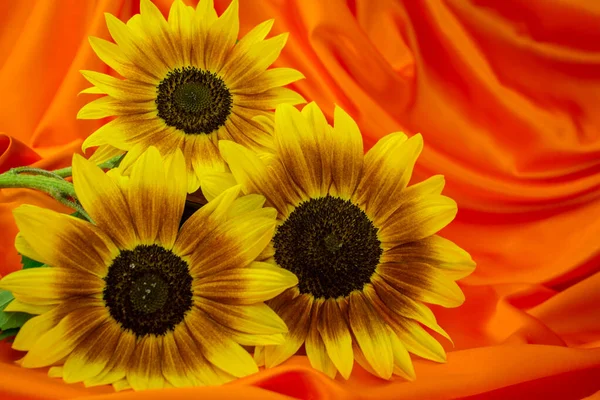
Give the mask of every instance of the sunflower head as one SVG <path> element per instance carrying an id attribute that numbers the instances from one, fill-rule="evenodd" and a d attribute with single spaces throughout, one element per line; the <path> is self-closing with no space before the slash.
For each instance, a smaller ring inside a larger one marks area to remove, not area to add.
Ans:
<path id="1" fill-rule="evenodd" d="M 264 40 L 273 25 L 272 20 L 260 24 L 239 40 L 238 1 L 234 0 L 220 18 L 216 14 L 212 0 L 201 0 L 196 8 L 185 6 L 181 0 L 175 0 L 166 19 L 150 0 L 141 0 L 140 13 L 124 23 L 110 14 L 106 14 L 106 22 L 114 43 L 94 37 L 89 38 L 92 47 L 101 59 L 123 77 L 123 79 L 92 71 L 82 71 L 83 76 L 95 86 L 83 92 L 107 95 L 84 105 L 77 118 L 94 119 L 112 116 L 117 117 L 96 131 L 84 142 L 83 147 L 101 146 L 100 154 L 127 151 L 138 155 L 150 146 L 156 146 L 162 155 L 169 157 L 178 149 L 183 152 L 188 172 L 188 192 L 198 189 L 198 177 L 209 171 L 224 171 L 225 167 L 217 148 L 217 139 L 229 139 L 255 150 L 271 147 L 272 110 L 279 104 L 297 104 L 304 101 L 301 96 L 284 86 L 304 77 L 299 72 L 288 68 L 267 69 L 278 57 L 287 39 L 286 33 Z M 256 121 L 254 117 L 262 117 L 262 123 Z"/>
<path id="2" fill-rule="evenodd" d="M 290 331 L 283 345 L 258 346 L 254 357 L 269 368 L 291 357 L 304 343 L 308 358 L 314 367 L 334 377 L 338 370 L 345 379 L 349 376 L 355 360 L 366 369 L 383 378 L 390 378 L 394 373 L 413 380 L 414 372 L 409 353 L 440 362 L 445 361 L 445 352 L 439 342 L 425 330 L 424 326 L 448 338 L 427 304 L 457 307 L 464 301 L 464 294 L 454 281 L 471 273 L 476 266 L 467 252 L 436 234 L 456 216 L 457 207 L 453 200 L 440 194 L 445 184 L 442 176 L 435 176 L 412 186 L 408 185 L 414 165 L 423 145 L 420 134 L 409 138 L 400 132 L 387 135 L 364 155 L 361 133 L 354 121 L 340 108 L 335 109 L 333 126 L 329 125 L 320 109 L 313 102 L 300 111 L 290 106 L 279 106 L 275 114 L 274 152 L 267 156 L 259 156 L 231 141 L 220 141 L 220 150 L 233 175 L 215 174 L 202 180 L 202 188 L 207 198 L 212 198 L 238 182 L 244 193 L 265 195 L 268 204 L 277 210 L 278 225 L 271 243 L 260 257 L 298 276 L 298 284 L 267 303 L 285 320 Z"/>
<path id="3" fill-rule="evenodd" d="M 15 299 L 5 310 L 27 312 L 37 315 L 24 324 L 15 339 L 13 348 L 28 352 L 20 362 L 22 366 L 31 368 L 51 366 L 50 376 L 60 376 L 67 382 L 82 382 L 86 385 L 112 384 L 119 389 L 130 387 L 139 389 L 217 384 L 258 371 L 254 359 L 240 346 L 282 343 L 286 325 L 264 302 L 297 283 L 297 278 L 290 272 L 256 260 L 271 240 L 275 226 L 276 210 L 263 207 L 264 199 L 261 195 L 239 196 L 240 188 L 233 186 L 205 205 L 180 226 L 187 190 L 186 168 L 183 156 L 178 150 L 168 162 L 164 162 L 156 148 L 151 147 L 133 163 L 123 160 L 128 166 L 106 172 L 76 154 L 73 160 L 73 179 L 77 196 L 94 223 L 26 204 L 14 211 L 20 233 L 15 245 L 20 253 L 46 264 L 42 267 L 18 271 L 1 278 L 0 288 L 11 291 Z"/>

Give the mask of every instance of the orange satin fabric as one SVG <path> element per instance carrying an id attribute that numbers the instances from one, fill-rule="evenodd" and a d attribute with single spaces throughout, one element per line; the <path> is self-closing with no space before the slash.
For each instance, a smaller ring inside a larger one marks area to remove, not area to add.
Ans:
<path id="1" fill-rule="evenodd" d="M 24 370 L 11 363 L 20 356 L 6 344 L 0 345 L 0 398 L 131 399 L 193 398 L 318 399 L 507 399 L 573 399 L 600 398 L 600 86 L 600 3 L 590 0 L 504 1 L 486 0 L 402 1 L 380 0 L 240 0 L 241 33 L 265 19 L 276 18 L 273 34 L 290 31 L 290 39 L 276 65 L 296 68 L 307 76 L 295 88 L 330 114 L 337 103 L 358 120 L 368 148 L 384 134 L 399 130 L 423 133 L 425 148 L 415 170 L 415 182 L 434 174 L 446 175 L 446 193 L 458 201 L 459 215 L 443 234 L 468 250 L 479 265 L 474 274 L 460 282 L 468 299 L 462 307 L 450 310 L 434 307 L 438 320 L 454 339 L 454 347 L 441 339 L 448 352 L 447 365 L 415 359 L 417 381 L 380 381 L 356 367 L 350 381 L 331 380 L 310 368 L 305 356 L 297 356 L 281 366 L 217 388 L 171 389 L 162 391 L 114 393 L 110 387 L 88 389 L 46 377 L 46 370 Z M 87 42 L 87 35 L 108 37 L 102 13 L 109 12 L 124 20 L 139 10 L 137 0 L 0 1 L 0 151 L 0 172 L 17 165 L 64 166 L 100 121 L 75 121 L 76 111 L 92 97 L 76 96 L 87 85 L 79 69 L 108 70 L 93 54 Z M 20 268 L 12 243 L 16 231 L 9 211 L 21 202 L 57 207 L 42 195 L 28 191 L 6 190 L 0 191 L 0 274 Z M 154 0 L 165 13 L 172 0 Z M 216 0 L 219 13 L 230 0 Z"/>

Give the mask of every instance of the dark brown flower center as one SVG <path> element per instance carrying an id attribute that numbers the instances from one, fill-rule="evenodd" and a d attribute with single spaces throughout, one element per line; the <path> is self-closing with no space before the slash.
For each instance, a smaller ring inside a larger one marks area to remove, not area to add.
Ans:
<path id="1" fill-rule="evenodd" d="M 299 280 L 299 292 L 309 294 L 317 298 L 335 298 L 348 296 L 353 290 L 361 290 L 365 284 L 369 283 L 382 255 L 381 244 L 377 236 L 378 230 L 361 208 L 349 201 L 328 195 L 324 197 L 314 198 L 301 203 L 278 228 L 273 239 L 275 261 L 282 267 L 296 274 Z"/>
<path id="2" fill-rule="evenodd" d="M 231 112 L 233 99 L 229 90 L 221 78 L 211 72 L 192 67 L 186 67 L 171 70 L 157 87 L 157 96 L 156 101 L 158 112 L 158 116 L 164 120 L 166 124 L 181 130 L 187 134 L 209 134 L 225 124 Z"/>
<path id="3" fill-rule="evenodd" d="M 160 275 L 153 273 L 149 273 L 140 277 L 133 282 L 131 287 L 130 296 L 131 302 L 133 307 L 136 311 L 140 311 L 147 314 L 153 313 L 162 309 L 167 301 L 169 289 L 167 285 Z"/>
<path id="4" fill-rule="evenodd" d="M 150 334 L 161 335 L 173 330 L 183 319 L 192 306 L 192 279 L 186 262 L 169 250 L 157 245 L 140 245 L 132 250 L 122 250 L 112 263 L 105 278 L 106 285 L 102 295 L 112 317 L 121 324 L 124 329 L 130 330 L 139 337 Z"/>

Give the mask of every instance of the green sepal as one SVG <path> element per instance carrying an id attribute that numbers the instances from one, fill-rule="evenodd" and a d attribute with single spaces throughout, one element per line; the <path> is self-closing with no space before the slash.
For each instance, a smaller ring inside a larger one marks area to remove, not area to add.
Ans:
<path id="1" fill-rule="evenodd" d="M 43 266 L 44 264 L 35 260 L 32 259 L 26 256 L 21 254 L 21 259 L 22 269 L 37 268 Z"/>
<path id="2" fill-rule="evenodd" d="M 87 222 L 86 216 L 81 213 L 78 211 L 75 212 L 71 214 L 70 215 L 77 218 L 84 220 L 86 220 Z"/>
<path id="3" fill-rule="evenodd" d="M 11 329 L 18 329 L 24 325 L 27 321 L 33 317 L 33 315 L 27 313 L 21 312 L 6 312 L 2 311 L 0 314 L 0 322 L 2 323 L 1 330 L 4 331 Z"/>
<path id="4" fill-rule="evenodd" d="M 0 332 L 0 341 L 8 338 L 12 338 L 12 337 L 16 336 L 20 329 L 18 328 L 12 328 L 4 331 Z"/>
<path id="5" fill-rule="evenodd" d="M 6 337 L 15 335 L 23 324 L 34 316 L 33 315 L 21 312 L 5 312 L 4 310 L 7 306 L 15 298 L 10 291 L 2 290 L 0 289 L 0 341 Z"/>

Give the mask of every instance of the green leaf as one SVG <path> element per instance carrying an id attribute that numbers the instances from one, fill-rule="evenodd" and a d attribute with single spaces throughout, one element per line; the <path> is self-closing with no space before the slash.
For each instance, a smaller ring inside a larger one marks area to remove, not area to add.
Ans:
<path id="1" fill-rule="evenodd" d="M 3 311 L 4 309 L 14 298 L 11 292 L 9 291 L 4 290 L 0 289 L 0 311 Z"/>
<path id="2" fill-rule="evenodd" d="M 26 256 L 22 255 L 21 256 L 22 269 L 35 268 L 45 265 L 42 263 L 34 260 Z"/>
<path id="3" fill-rule="evenodd" d="M 10 329 L 19 328 L 26 322 L 34 316 L 28 313 L 18 312 L 5 312 L 3 311 L 0 315 L 0 319 L 1 323 L 0 328 L 3 331 Z"/>
<path id="4" fill-rule="evenodd" d="M 13 329 L 8 329 L 1 332 L 0 333 L 0 340 L 3 340 L 7 338 L 16 336 L 19 330 L 18 328 L 11 328 Z"/>
<path id="5" fill-rule="evenodd" d="M 5 312 L 4 310 L 6 307 L 14 298 L 11 292 L 4 290 L 0 290 L 0 330 L 4 331 L 16 328 L 20 328 L 26 321 L 33 317 L 33 315 L 27 313 L 19 312 Z"/>

